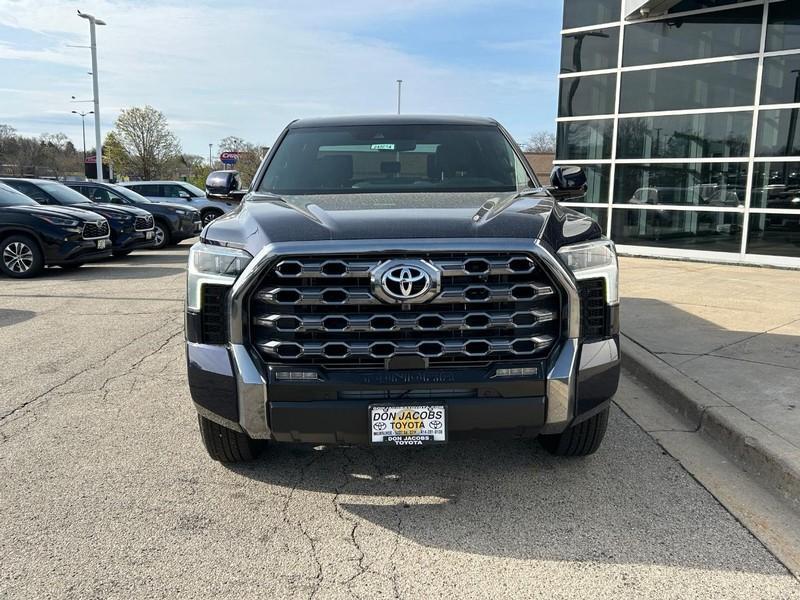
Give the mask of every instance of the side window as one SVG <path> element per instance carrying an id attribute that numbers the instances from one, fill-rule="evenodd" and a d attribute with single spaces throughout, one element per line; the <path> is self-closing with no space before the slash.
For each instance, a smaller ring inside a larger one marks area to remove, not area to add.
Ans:
<path id="1" fill-rule="evenodd" d="M 109 203 L 110 201 L 108 191 L 102 188 L 93 188 L 90 198 L 94 201 L 100 203 Z"/>
<path id="2" fill-rule="evenodd" d="M 165 197 L 174 198 L 190 198 L 193 196 L 191 194 L 179 185 L 163 185 L 164 195 Z"/>
<path id="3" fill-rule="evenodd" d="M 137 185 L 131 187 L 134 191 L 145 196 L 149 196 L 158 197 L 162 195 L 159 190 L 159 186 L 155 185 Z"/>
<path id="4" fill-rule="evenodd" d="M 108 202 L 113 204 L 124 205 L 129 204 L 125 199 L 111 191 L 107 190 L 103 190 L 107 193 L 108 198 Z"/>
<path id="5" fill-rule="evenodd" d="M 24 194 L 37 201 L 43 204 L 47 204 L 51 203 L 50 198 L 46 193 L 34 185 L 27 182 L 23 182 L 15 182 L 11 185 Z"/>

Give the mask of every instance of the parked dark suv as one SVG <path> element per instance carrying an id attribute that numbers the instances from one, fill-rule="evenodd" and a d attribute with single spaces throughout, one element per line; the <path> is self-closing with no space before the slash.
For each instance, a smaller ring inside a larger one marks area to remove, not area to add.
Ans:
<path id="1" fill-rule="evenodd" d="M 85 182 L 68 182 L 64 184 L 95 202 L 136 207 L 147 211 L 154 216 L 155 240 L 154 248 L 159 249 L 169 246 L 198 235 L 202 228 L 201 215 L 199 211 L 188 207 L 175 204 L 152 202 L 131 189 L 118 185 L 89 181 Z"/>
<path id="2" fill-rule="evenodd" d="M 127 187 L 155 202 L 169 202 L 197 209 L 201 214 L 203 226 L 235 208 L 235 203 L 225 200 L 208 198 L 204 191 L 189 183 L 173 181 L 149 181 L 137 182 L 123 182 L 119 185 Z"/>
<path id="3" fill-rule="evenodd" d="M 619 375 L 617 258 L 614 247 L 594 221 L 557 203 L 586 194 L 586 177 L 579 167 L 557 167 L 549 187 L 542 187 L 509 134 L 494 119 L 394 116 L 301 120 L 290 124 L 263 162 L 239 211 L 210 223 L 189 253 L 186 329 L 189 384 L 205 446 L 214 460 L 235 461 L 255 457 L 264 441 L 414 446 L 489 435 L 537 437 L 548 451 L 565 457 L 592 454 L 602 442 Z"/>
<path id="4" fill-rule="evenodd" d="M 111 257 L 110 229 L 106 220 L 97 214 L 79 209 L 42 206 L 34 200 L 0 182 L 0 272 L 10 277 L 25 278 L 36 276 L 46 266 L 76 267 L 86 262 Z"/>
<path id="5" fill-rule="evenodd" d="M 96 213 L 106 218 L 111 228 L 112 251 L 114 256 L 125 256 L 138 249 L 152 248 L 155 243 L 154 218 L 148 211 L 133 207 L 94 203 L 81 194 L 60 183 L 48 180 L 5 178 L 0 180 L 42 204 L 56 206 L 66 206 L 79 208 Z"/>

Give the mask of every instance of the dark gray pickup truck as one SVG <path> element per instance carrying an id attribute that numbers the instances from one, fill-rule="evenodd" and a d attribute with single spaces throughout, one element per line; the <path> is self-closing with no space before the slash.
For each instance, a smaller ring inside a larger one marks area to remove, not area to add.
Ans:
<path id="1" fill-rule="evenodd" d="M 578 167 L 556 167 L 549 185 L 541 186 L 508 133 L 493 119 L 393 116 L 299 120 L 288 125 L 266 158 L 239 208 L 209 224 L 190 252 L 186 320 L 188 378 L 204 444 L 213 459 L 229 462 L 255 458 L 266 442 L 415 446 L 488 436 L 535 437 L 554 455 L 585 456 L 597 450 L 606 430 L 610 400 L 617 390 L 620 365 L 618 334 L 618 269 L 615 248 L 594 221 L 558 203 L 586 193 L 586 178 Z"/>

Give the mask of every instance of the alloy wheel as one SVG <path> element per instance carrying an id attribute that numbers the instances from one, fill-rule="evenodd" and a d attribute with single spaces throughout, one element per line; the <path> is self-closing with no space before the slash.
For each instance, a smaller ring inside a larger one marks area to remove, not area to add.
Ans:
<path id="1" fill-rule="evenodd" d="M 155 227 L 155 244 L 157 248 L 161 248 L 164 244 L 166 235 L 164 230 L 161 226 L 157 225 Z"/>
<path id="2" fill-rule="evenodd" d="M 202 221 L 204 227 L 220 216 L 222 214 L 215 211 L 209 211 L 203 215 L 203 219 Z"/>
<path id="3" fill-rule="evenodd" d="M 9 271 L 16 273 L 25 273 L 32 268 L 34 261 L 34 257 L 32 249 L 26 244 L 22 242 L 15 241 L 7 245 L 3 251 L 3 263 Z"/>

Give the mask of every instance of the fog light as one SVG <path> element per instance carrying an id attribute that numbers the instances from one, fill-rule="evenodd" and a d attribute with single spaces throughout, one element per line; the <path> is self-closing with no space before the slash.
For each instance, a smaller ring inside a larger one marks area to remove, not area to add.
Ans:
<path id="1" fill-rule="evenodd" d="M 515 368 L 500 368 L 495 371 L 495 377 L 515 377 L 534 376 L 538 375 L 539 371 L 537 367 L 517 367 Z"/>
<path id="2" fill-rule="evenodd" d="M 302 381 L 319 380 L 320 378 L 316 372 L 308 371 L 276 371 L 275 376 L 276 380 L 291 381 Z"/>

